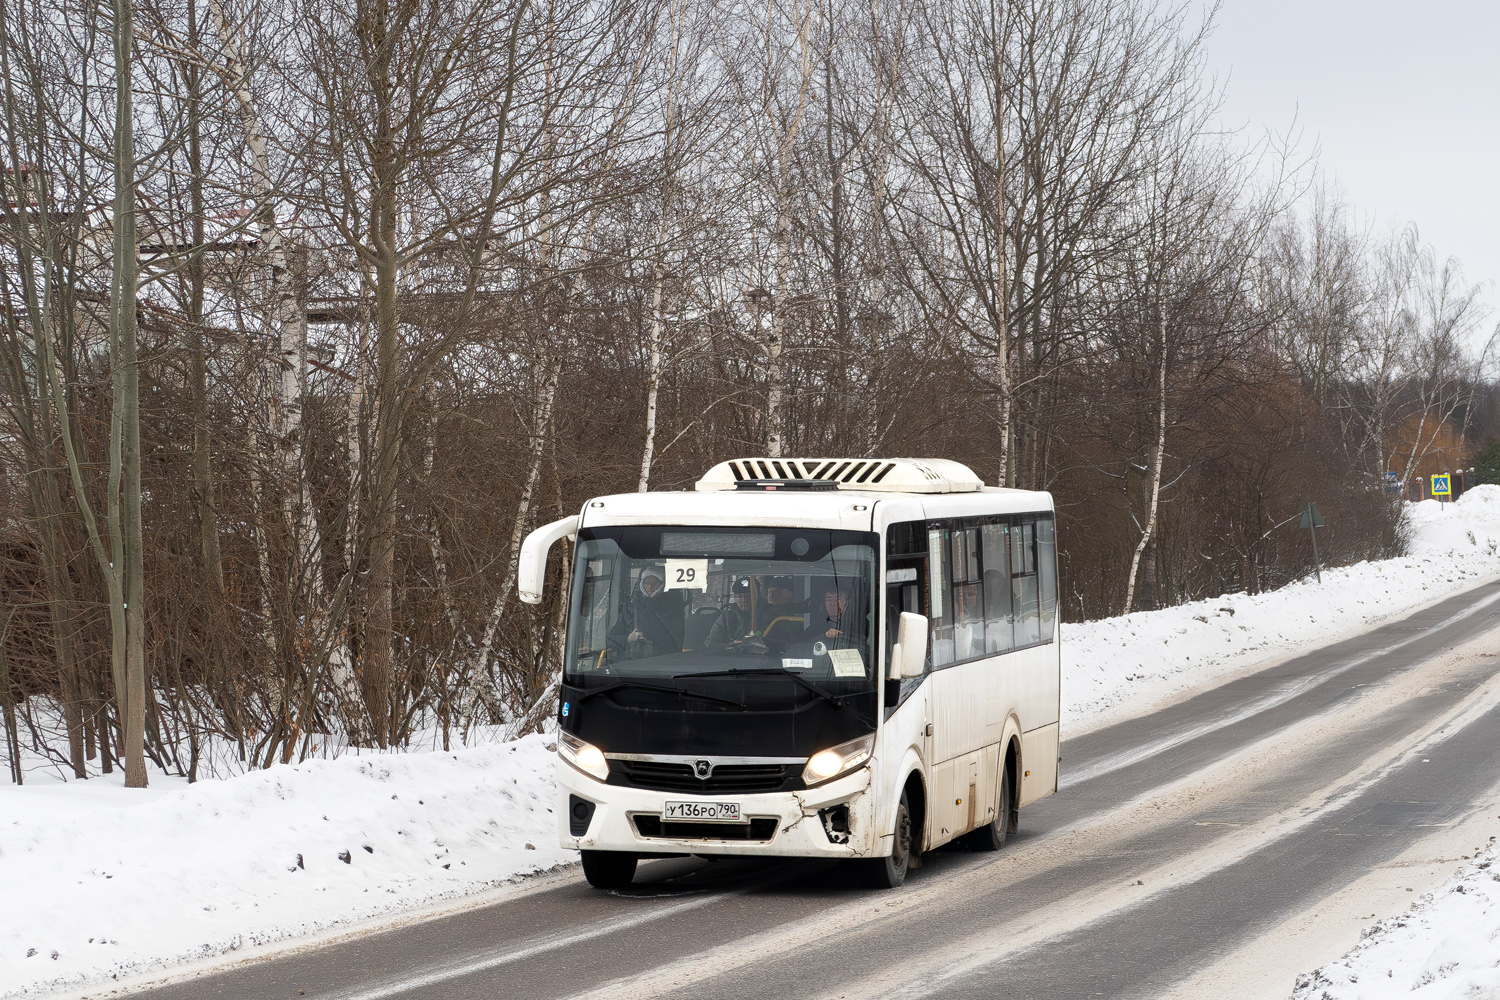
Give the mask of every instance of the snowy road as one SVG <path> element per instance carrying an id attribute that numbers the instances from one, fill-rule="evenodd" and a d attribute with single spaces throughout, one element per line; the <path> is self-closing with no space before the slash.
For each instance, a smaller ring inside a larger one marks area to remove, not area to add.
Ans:
<path id="1" fill-rule="evenodd" d="M 1378 904 L 1410 898 L 1429 862 L 1438 882 L 1498 827 L 1500 763 L 1500 583 L 1489 583 L 1365 634 L 1285 662 L 1158 712 L 1064 742 L 1062 793 L 1022 812 L 1022 832 L 998 856 L 936 851 L 901 891 L 874 893 L 853 888 L 838 868 L 820 863 L 646 862 L 632 891 L 609 896 L 588 890 L 575 870 L 541 878 L 507 901 L 323 948 L 195 977 L 144 993 L 154 998 L 396 998 L 895 997 L 1286 996 L 1296 972 L 1342 953 Z"/>

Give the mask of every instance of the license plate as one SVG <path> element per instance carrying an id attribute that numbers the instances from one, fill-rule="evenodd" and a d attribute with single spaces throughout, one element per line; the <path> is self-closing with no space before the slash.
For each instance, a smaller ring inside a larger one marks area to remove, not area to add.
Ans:
<path id="1" fill-rule="evenodd" d="M 662 819 L 669 820 L 704 822 L 737 823 L 746 822 L 741 813 L 740 804 L 735 802 L 667 801 Z"/>

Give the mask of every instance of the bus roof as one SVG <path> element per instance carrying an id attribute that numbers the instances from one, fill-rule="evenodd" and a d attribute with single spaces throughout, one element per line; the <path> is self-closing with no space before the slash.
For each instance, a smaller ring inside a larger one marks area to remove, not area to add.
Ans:
<path id="1" fill-rule="evenodd" d="M 895 521 L 1048 511 L 1053 509 L 1052 497 L 1045 492 L 980 487 L 972 492 L 941 494 L 901 494 L 853 489 L 821 490 L 786 489 L 659 492 L 617 494 L 593 498 L 583 506 L 581 526 L 612 524 L 669 524 L 807 526 L 869 531 Z"/>

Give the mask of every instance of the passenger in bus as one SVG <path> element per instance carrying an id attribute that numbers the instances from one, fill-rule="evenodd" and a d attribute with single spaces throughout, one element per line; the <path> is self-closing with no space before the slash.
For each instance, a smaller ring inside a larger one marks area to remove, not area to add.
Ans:
<path id="1" fill-rule="evenodd" d="M 806 602 L 797 600 L 793 578 L 784 576 L 771 577 L 767 585 L 767 603 L 776 616 L 792 614 L 802 614 L 807 611 Z"/>
<path id="2" fill-rule="evenodd" d="M 709 633 L 704 646 L 710 651 L 721 652 L 744 648 L 743 644 L 754 628 L 751 616 L 751 581 L 747 578 L 739 578 L 733 584 L 731 590 L 731 603 L 719 616 Z"/>
<path id="3" fill-rule="evenodd" d="M 801 639 L 806 623 L 805 618 L 806 606 L 796 599 L 793 581 L 788 576 L 770 577 L 765 588 L 766 599 L 760 618 L 765 622 L 762 635 L 766 642 L 783 644 Z"/>
<path id="4" fill-rule="evenodd" d="M 985 655 L 984 642 L 985 629 L 982 617 L 980 587 L 974 583 L 953 586 L 954 608 L 954 661 L 958 662 Z"/>
<path id="5" fill-rule="evenodd" d="M 684 616 L 683 591 L 664 591 L 664 577 L 661 570 L 655 567 L 648 567 L 641 572 L 628 614 L 623 614 L 609 634 L 617 649 L 623 647 L 628 658 L 639 659 L 664 655 L 682 651 Z"/>

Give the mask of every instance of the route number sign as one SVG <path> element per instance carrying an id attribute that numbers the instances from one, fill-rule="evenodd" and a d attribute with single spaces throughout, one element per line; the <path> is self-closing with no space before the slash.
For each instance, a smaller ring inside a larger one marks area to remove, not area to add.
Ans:
<path id="1" fill-rule="evenodd" d="M 669 559 L 665 560 L 666 579 L 664 589 L 669 590 L 707 590 L 707 559 Z"/>
<path id="2" fill-rule="evenodd" d="M 1431 476 L 1431 492 L 1434 497 L 1444 497 L 1451 496 L 1451 479 L 1450 475 L 1445 474 Z"/>

